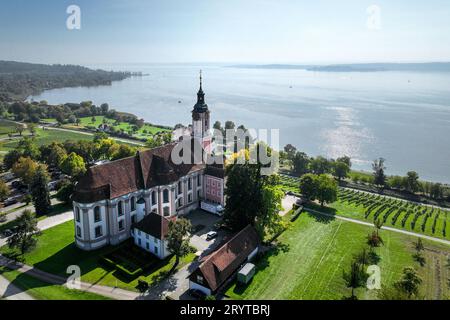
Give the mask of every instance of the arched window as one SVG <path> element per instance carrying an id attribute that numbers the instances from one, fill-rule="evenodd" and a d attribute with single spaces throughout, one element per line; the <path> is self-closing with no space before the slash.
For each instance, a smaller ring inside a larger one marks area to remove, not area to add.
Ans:
<path id="1" fill-rule="evenodd" d="M 169 207 L 165 207 L 164 206 L 163 211 L 164 216 L 170 216 L 170 211 Z"/>
<path id="2" fill-rule="evenodd" d="M 77 207 L 76 206 L 75 211 L 76 221 L 79 222 L 80 222 L 80 209 Z"/>
<path id="3" fill-rule="evenodd" d="M 163 191 L 163 202 L 165 203 L 169 203 L 169 192 L 167 189 Z"/>
<path id="4" fill-rule="evenodd" d="M 135 211 L 136 209 L 136 199 L 135 197 L 131 197 L 131 211 Z"/>
<path id="5" fill-rule="evenodd" d="M 157 198 L 156 193 L 154 190 L 152 193 L 152 205 L 156 205 L 157 203 Z"/>
<path id="6" fill-rule="evenodd" d="M 124 214 L 123 209 L 123 202 L 121 201 L 119 201 L 117 207 L 118 205 L 118 216 L 122 216 Z"/>
<path id="7" fill-rule="evenodd" d="M 178 183 L 178 194 L 181 194 L 182 192 L 182 183 L 180 180 Z"/>
<path id="8" fill-rule="evenodd" d="M 101 213 L 99 205 L 98 207 L 97 205 L 94 209 L 94 221 L 97 222 L 101 221 Z"/>

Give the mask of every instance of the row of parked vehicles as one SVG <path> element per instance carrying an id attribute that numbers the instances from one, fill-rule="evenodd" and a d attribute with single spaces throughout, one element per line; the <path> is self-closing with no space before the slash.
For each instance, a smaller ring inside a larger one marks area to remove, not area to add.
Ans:
<path id="1" fill-rule="evenodd" d="M 27 194 L 29 194 L 29 190 L 28 186 L 24 184 L 21 180 L 16 178 L 13 173 L 7 172 L 0 177 L 2 179 L 9 185 L 11 191 L 10 195 L 3 203 L 3 207 L 8 207 L 18 203 L 22 202 Z M 51 180 L 48 184 L 49 191 L 56 191 L 59 183 L 63 180 L 69 178 L 69 177 L 56 169 L 49 169 Z"/>

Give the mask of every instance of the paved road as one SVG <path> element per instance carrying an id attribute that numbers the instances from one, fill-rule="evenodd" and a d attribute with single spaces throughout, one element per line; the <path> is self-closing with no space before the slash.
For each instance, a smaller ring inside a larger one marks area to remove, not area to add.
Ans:
<path id="1" fill-rule="evenodd" d="M 429 240 L 442 243 L 448 245 L 450 245 L 450 241 L 443 239 L 433 237 L 422 234 L 412 232 L 395 228 L 391 227 L 383 226 L 381 229 L 404 234 Z M 303 210 L 315 213 L 320 215 L 345 221 L 362 225 L 370 226 L 372 227 L 375 225 L 372 223 L 366 222 L 355 219 L 325 213 L 315 210 L 307 208 Z"/>
<path id="2" fill-rule="evenodd" d="M 27 206 L 19 209 L 15 211 L 11 212 L 6 215 L 6 220 L 1 224 L 7 223 L 14 220 L 18 217 L 23 213 L 23 211 L 28 209 L 34 212 L 35 210 L 33 205 L 31 204 Z M 54 205 L 61 203 L 59 200 L 55 199 L 51 199 L 51 204 Z M 5 211 L 11 210 L 15 208 L 12 205 L 11 207 L 7 207 Z M 18 203 L 16 207 L 17 208 L 23 205 L 25 205 L 25 203 Z"/>
<path id="3" fill-rule="evenodd" d="M 8 281 L 7 279 L 0 275 L 0 298 L 3 298 L 7 300 L 34 300 L 34 298 L 13 284 Z"/>

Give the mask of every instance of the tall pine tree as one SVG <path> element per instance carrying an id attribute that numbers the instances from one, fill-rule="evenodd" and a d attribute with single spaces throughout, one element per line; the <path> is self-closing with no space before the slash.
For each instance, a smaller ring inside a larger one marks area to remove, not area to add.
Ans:
<path id="1" fill-rule="evenodd" d="M 36 171 L 31 184 L 31 189 L 33 201 L 34 206 L 37 214 L 42 215 L 46 214 L 50 212 L 51 205 L 49 189 L 48 187 L 49 179 L 45 165 L 40 165 Z"/>

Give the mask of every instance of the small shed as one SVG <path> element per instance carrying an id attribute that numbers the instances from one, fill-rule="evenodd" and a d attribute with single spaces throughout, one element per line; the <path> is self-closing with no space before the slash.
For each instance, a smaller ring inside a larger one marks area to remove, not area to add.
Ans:
<path id="1" fill-rule="evenodd" d="M 238 282 L 245 284 L 246 284 L 252 279 L 255 274 L 256 268 L 254 264 L 250 263 L 246 263 L 237 274 L 237 278 Z"/>

